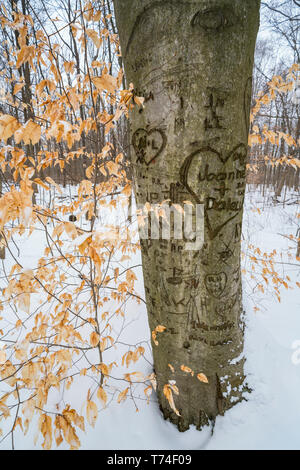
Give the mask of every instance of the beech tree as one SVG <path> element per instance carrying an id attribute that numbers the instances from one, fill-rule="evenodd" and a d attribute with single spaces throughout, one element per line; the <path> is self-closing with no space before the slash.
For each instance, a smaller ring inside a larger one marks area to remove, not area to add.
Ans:
<path id="1" fill-rule="evenodd" d="M 137 95 L 145 97 L 144 109 L 134 109 L 131 115 L 132 162 L 136 200 L 138 204 L 158 204 L 168 200 L 173 204 L 182 205 L 186 201 L 204 205 L 204 244 L 200 250 L 193 251 L 186 249 L 187 240 L 141 240 L 146 296 L 150 327 L 153 334 L 153 351 L 159 403 L 165 417 L 178 425 L 179 430 L 184 431 L 193 423 L 199 429 L 242 400 L 244 392 L 248 390 L 244 370 L 243 342 L 244 332 L 240 262 L 241 233 L 246 170 L 253 60 L 259 22 L 260 0 L 206 0 L 181 1 L 131 0 L 116 0 L 114 4 L 127 83 L 133 82 Z"/>

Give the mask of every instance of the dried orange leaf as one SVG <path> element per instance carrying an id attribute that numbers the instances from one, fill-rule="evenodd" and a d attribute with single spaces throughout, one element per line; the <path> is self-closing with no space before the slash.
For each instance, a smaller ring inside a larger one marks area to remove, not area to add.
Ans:
<path id="1" fill-rule="evenodd" d="M 87 419 L 89 423 L 92 427 L 94 427 L 98 416 L 98 409 L 96 405 L 93 401 L 89 400 L 88 399 L 86 409 Z"/>
<path id="2" fill-rule="evenodd" d="M 99 387 L 97 393 L 97 397 L 103 404 L 105 406 L 107 402 L 107 395 L 105 391 L 102 387 Z"/>
<path id="3" fill-rule="evenodd" d="M 194 371 L 190 368 L 186 366 L 182 365 L 181 366 L 181 370 L 192 375 L 192 376 L 194 375 Z"/>
<path id="4" fill-rule="evenodd" d="M 171 408 L 175 413 L 178 416 L 180 416 L 180 414 L 175 405 L 173 396 L 171 386 L 168 384 L 164 386 L 163 392 L 168 401 Z"/>
<path id="5" fill-rule="evenodd" d="M 97 89 L 101 91 L 105 90 L 112 94 L 114 94 L 116 89 L 117 89 L 117 79 L 114 77 L 108 74 L 104 74 L 100 77 L 95 77 L 93 78 L 93 82 Z"/>
<path id="6" fill-rule="evenodd" d="M 118 397 L 117 402 L 120 403 L 125 400 L 126 400 L 126 397 L 129 390 L 129 387 L 127 387 L 124 391 L 120 393 Z"/>
<path id="7" fill-rule="evenodd" d="M 156 329 L 152 331 L 152 338 L 155 345 L 158 346 L 159 343 L 158 342 L 156 338 L 157 338 L 157 333 L 160 333 L 165 331 L 166 329 L 166 327 L 161 325 L 159 325 L 155 328 Z"/>
<path id="8" fill-rule="evenodd" d="M 94 331 L 94 332 L 91 333 L 90 338 L 90 344 L 92 347 L 96 347 L 99 343 L 100 337 L 100 335 Z"/>
<path id="9" fill-rule="evenodd" d="M 208 384 L 209 382 L 205 374 L 201 373 L 200 372 L 197 376 L 197 377 L 200 382 Z"/>

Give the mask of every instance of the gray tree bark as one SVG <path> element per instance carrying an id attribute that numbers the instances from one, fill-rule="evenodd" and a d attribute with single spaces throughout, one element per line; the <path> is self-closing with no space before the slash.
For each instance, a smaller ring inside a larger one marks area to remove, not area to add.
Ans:
<path id="1" fill-rule="evenodd" d="M 152 332 L 158 324 L 165 326 L 166 331 L 158 335 L 159 346 L 153 345 L 154 364 L 158 386 L 158 399 L 165 418 L 171 420 L 183 431 L 193 424 L 200 428 L 240 401 L 247 386 L 245 382 L 243 349 L 244 334 L 240 264 L 241 233 L 245 187 L 248 136 L 254 50 L 259 23 L 260 0 L 114 0 L 127 83 L 133 82 L 137 95 L 145 97 L 145 107 L 131 114 L 132 163 L 137 204 L 156 204 L 168 199 L 173 203 L 182 204 L 186 200 L 205 205 L 205 243 L 200 251 L 185 250 L 185 240 L 142 240 L 142 256 L 149 324 Z M 164 385 L 175 380 L 180 394 L 173 397 L 180 416 L 172 411 L 163 393 Z M 196 376 L 202 372 L 208 377 L 208 383 L 200 382 Z M 181 370 L 182 364 L 194 370 L 194 375 Z"/>
<path id="2" fill-rule="evenodd" d="M 0 259 L 5 259 L 5 246 L 2 244 L 3 238 L 0 233 Z M 2 181 L 0 181 L 0 198 L 2 195 Z"/>

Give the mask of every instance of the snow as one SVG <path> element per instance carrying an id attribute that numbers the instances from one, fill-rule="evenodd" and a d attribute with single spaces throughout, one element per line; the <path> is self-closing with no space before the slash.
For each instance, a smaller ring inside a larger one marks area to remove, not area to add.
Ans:
<path id="1" fill-rule="evenodd" d="M 137 398 L 138 413 L 132 400 L 128 398 L 125 403 L 117 404 L 115 398 L 106 409 L 100 411 L 95 428 L 87 427 L 87 432 L 79 434 L 83 449 L 105 449 L 109 450 L 136 449 L 178 450 L 249 449 L 299 449 L 300 400 L 299 396 L 300 384 L 300 342 L 300 302 L 299 289 L 295 283 L 300 281 L 299 264 L 296 260 L 296 243 L 285 236 L 296 235 L 297 227 L 297 205 L 273 204 L 270 198 L 264 199 L 257 190 L 247 192 L 244 222 L 244 251 L 249 254 L 249 244 L 259 247 L 262 253 L 278 250 L 274 262 L 280 276 L 291 278 L 288 291 L 283 285 L 280 289 L 281 303 L 277 300 L 272 285 L 266 287 L 264 294 L 257 290 L 257 282 L 250 277 L 251 264 L 248 255 L 243 262 L 243 267 L 247 272 L 244 278 L 244 302 L 247 326 L 245 344 L 247 382 L 254 391 L 247 396 L 247 400 L 217 419 L 213 435 L 208 427 L 199 432 L 193 427 L 185 433 L 180 433 L 171 423 L 164 421 L 158 407 L 153 394 L 148 405 L 143 393 L 137 392 L 142 399 Z M 120 339 L 125 343 L 149 342 L 149 333 L 145 305 L 133 302 L 126 306 L 130 314 L 130 320 Z M 31 237 L 23 239 L 21 260 L 25 268 L 30 268 L 43 249 L 43 238 L 36 231 Z M 33 424 L 25 438 L 20 430 L 15 431 L 15 449 L 41 449 L 41 438 L 34 447 L 34 438 L 36 431 Z M 83 376 L 72 387 L 72 398 L 80 410 L 82 400 Z M 134 272 L 138 275 L 138 293 L 144 297 L 141 268 L 137 267 Z M 140 370 L 145 373 L 151 373 L 151 366 L 145 361 L 134 366 L 136 370 Z M 141 261 L 138 254 L 130 261 L 130 265 L 139 265 Z M 9 439 L 0 445 L 0 450 L 11 448 Z M 59 397 L 59 392 L 54 392 L 51 398 L 53 406 Z M 151 363 L 150 349 L 146 347 L 148 359 Z M 63 444 L 60 448 L 69 448 Z"/>

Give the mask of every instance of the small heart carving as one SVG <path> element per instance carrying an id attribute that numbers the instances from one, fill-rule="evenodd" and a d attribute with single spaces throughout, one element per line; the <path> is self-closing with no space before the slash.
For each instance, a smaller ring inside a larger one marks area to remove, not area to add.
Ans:
<path id="1" fill-rule="evenodd" d="M 225 289 L 227 282 L 227 277 L 226 273 L 222 272 L 221 273 L 215 274 L 209 274 L 205 276 L 205 283 L 208 293 L 215 297 L 216 298 L 220 298 Z"/>
<path id="2" fill-rule="evenodd" d="M 137 162 L 144 163 L 148 166 L 161 154 L 167 143 L 167 139 L 164 133 L 161 129 L 155 129 L 148 130 L 141 128 L 137 129 L 133 135 L 132 142 L 135 152 L 137 156 Z"/>

